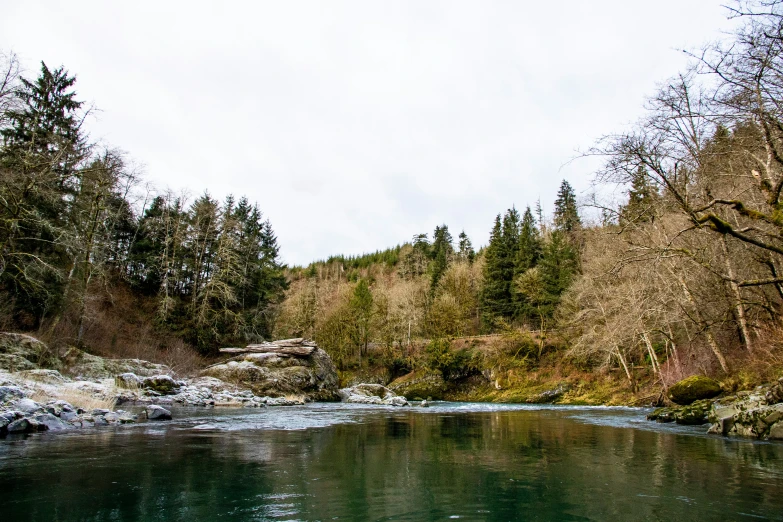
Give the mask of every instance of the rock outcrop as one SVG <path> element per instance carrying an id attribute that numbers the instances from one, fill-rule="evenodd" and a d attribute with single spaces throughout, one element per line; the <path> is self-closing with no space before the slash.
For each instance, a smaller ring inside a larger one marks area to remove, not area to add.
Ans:
<path id="1" fill-rule="evenodd" d="M 98 379 L 113 378 L 117 375 L 125 373 L 132 373 L 138 376 L 149 377 L 160 375 L 166 375 L 172 373 L 171 369 L 164 365 L 152 363 L 148 361 L 137 359 L 109 359 L 89 354 L 72 346 L 67 350 L 62 359 L 65 370 L 77 379 Z"/>
<path id="2" fill-rule="evenodd" d="M 708 422 L 708 416 L 711 407 L 714 401 L 709 399 L 695 401 L 688 405 L 658 408 L 647 416 L 647 420 L 653 420 L 664 423 L 669 422 L 673 422 L 684 425 L 700 425 Z"/>
<path id="3" fill-rule="evenodd" d="M 783 440 L 783 377 L 769 387 L 759 387 L 751 392 L 743 392 L 714 401 L 707 419 L 712 423 L 708 432 L 728 436 L 734 436 L 754 438 L 765 440 Z"/>
<path id="4" fill-rule="evenodd" d="M 448 386 L 442 376 L 438 373 L 411 372 L 411 373 L 401 377 L 391 382 L 388 386 L 389 389 L 398 394 L 414 400 L 430 399 L 442 399 L 444 394 L 447 390 Z"/>
<path id="5" fill-rule="evenodd" d="M 31 336 L 17 333 L 0 332 L 0 367 L 12 371 L 34 370 L 40 368 L 59 369 L 60 362 L 56 354 L 48 348 L 46 344 Z"/>
<path id="6" fill-rule="evenodd" d="M 646 417 L 650 420 L 655 420 L 659 422 L 673 422 L 686 425 L 697 425 L 711 423 L 707 433 L 720 435 L 752 438 L 766 440 L 783 440 L 783 377 L 771 385 L 761 386 L 750 392 L 745 391 L 725 397 L 696 400 L 687 405 L 658 408 Z"/>
<path id="7" fill-rule="evenodd" d="M 304 339 L 289 339 L 256 345 L 251 345 L 245 348 L 235 348 L 221 349 L 222 353 L 239 353 L 232 360 L 209 367 L 202 372 L 203 376 L 213 377 L 226 382 L 247 387 L 256 395 L 273 397 L 300 396 L 309 401 L 329 401 L 338 400 L 337 389 L 338 379 L 336 369 L 329 355 L 312 342 Z"/>
<path id="8" fill-rule="evenodd" d="M 360 384 L 349 388 L 340 389 L 338 393 L 342 401 L 347 403 L 377 405 L 394 406 L 398 407 L 410 405 L 405 397 L 397 395 L 389 389 L 379 384 Z"/>

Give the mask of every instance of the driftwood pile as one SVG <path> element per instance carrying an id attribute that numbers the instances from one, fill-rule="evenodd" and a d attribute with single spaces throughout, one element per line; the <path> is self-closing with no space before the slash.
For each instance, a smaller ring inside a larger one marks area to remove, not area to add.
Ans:
<path id="1" fill-rule="evenodd" d="M 317 344 L 313 341 L 302 338 L 293 338 L 258 344 L 252 344 L 245 347 L 227 347 L 218 349 L 220 353 L 235 355 L 229 359 L 210 366 L 211 367 L 233 360 L 240 359 L 249 354 L 275 354 L 280 356 L 309 357 L 317 348 Z"/>

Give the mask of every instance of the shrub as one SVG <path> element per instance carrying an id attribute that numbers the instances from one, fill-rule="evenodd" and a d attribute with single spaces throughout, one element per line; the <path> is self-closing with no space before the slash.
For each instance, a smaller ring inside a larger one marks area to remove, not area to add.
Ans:
<path id="1" fill-rule="evenodd" d="M 467 377 L 479 372 L 479 357 L 477 353 L 468 349 L 451 350 L 450 343 L 447 339 L 435 339 L 428 344 L 425 350 L 425 362 L 427 367 L 432 371 L 440 372 L 444 380 L 451 381 Z"/>

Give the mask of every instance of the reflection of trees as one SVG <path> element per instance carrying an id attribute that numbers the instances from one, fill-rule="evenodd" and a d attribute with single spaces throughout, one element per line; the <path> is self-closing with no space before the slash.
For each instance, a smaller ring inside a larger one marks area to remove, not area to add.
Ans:
<path id="1" fill-rule="evenodd" d="M 568 419 L 566 410 L 532 411 L 444 414 L 407 411 L 369 415 L 364 424 L 344 424 L 305 431 L 255 431 L 204 433 L 173 431 L 157 435 L 130 430 L 108 431 L 87 435 L 50 437 L 46 442 L 0 443 L 0 489 L 15 501 L 3 509 L 11 517 L 66 520 L 83 518 L 132 520 L 169 519 L 213 519 L 218 512 L 244 518 L 358 519 L 373 520 L 406 515 L 411 519 L 444 518 L 455 514 L 495 520 L 528 519 L 618 518 L 671 519 L 691 515 L 703 518 L 736 512 L 739 507 L 750 513 L 779 513 L 781 502 L 774 478 L 779 476 L 783 447 L 578 423 Z"/>

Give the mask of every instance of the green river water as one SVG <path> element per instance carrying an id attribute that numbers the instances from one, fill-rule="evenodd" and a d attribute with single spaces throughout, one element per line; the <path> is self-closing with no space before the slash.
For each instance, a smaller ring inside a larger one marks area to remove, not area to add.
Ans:
<path id="1" fill-rule="evenodd" d="M 783 520 L 783 444 L 726 439 L 705 434 L 706 428 L 655 424 L 644 420 L 646 409 L 546 407 L 479 404 L 437 403 L 432 407 L 398 409 L 331 404 L 261 409 L 174 409 L 175 421 L 0 439 L 0 521 L 303 520 L 611 520 Z M 193 425 L 214 423 L 215 431 L 194 431 Z"/>

